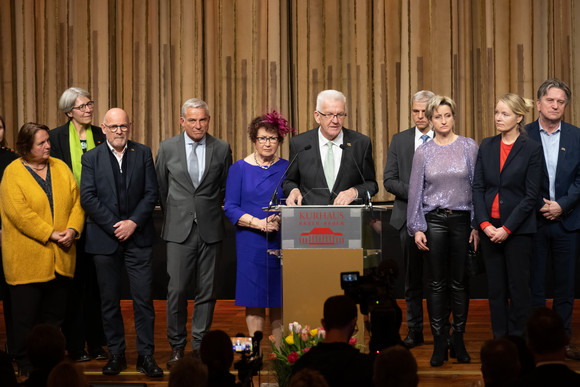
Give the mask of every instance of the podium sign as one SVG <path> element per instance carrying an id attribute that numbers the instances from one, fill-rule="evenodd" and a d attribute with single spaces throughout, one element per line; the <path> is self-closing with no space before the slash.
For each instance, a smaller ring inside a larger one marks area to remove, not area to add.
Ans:
<path id="1" fill-rule="evenodd" d="M 283 223 L 281 238 L 282 238 L 282 249 L 327 249 L 331 248 L 352 249 L 358 249 L 363 248 L 362 243 L 363 228 L 361 227 L 363 214 L 365 210 L 365 206 L 299 206 L 295 207 L 281 207 Z"/>

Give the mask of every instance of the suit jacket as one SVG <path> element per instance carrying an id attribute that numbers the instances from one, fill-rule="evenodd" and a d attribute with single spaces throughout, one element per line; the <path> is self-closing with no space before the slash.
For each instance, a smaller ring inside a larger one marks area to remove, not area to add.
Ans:
<path id="1" fill-rule="evenodd" d="M 501 135 L 484 139 L 480 145 L 474 174 L 473 191 L 473 197 L 475 216 L 475 221 L 478 227 L 483 221 L 491 221 L 491 208 L 495 197 L 499 192 L 499 209 L 501 223 L 515 234 L 536 233 L 536 206 L 543 174 L 543 154 L 541 145 L 522 134 L 516 139 L 500 173 L 500 157 Z"/>
<path id="2" fill-rule="evenodd" d="M 343 151 L 339 170 L 333 187 L 329 188 L 326 181 L 320 154 L 318 135 L 319 128 L 315 128 L 290 139 L 290 155 L 289 160 L 293 159 L 295 155 L 309 145 L 310 149 L 303 152 L 289 169 L 283 185 L 283 192 L 287 197 L 294 188 L 299 188 L 303 198 L 302 205 L 331 205 L 337 194 L 352 187 L 357 189 L 359 198 L 366 196 L 367 190 L 373 197 L 378 191 L 378 186 L 376 181 L 374 164 L 372 156 L 372 145 L 369 137 L 343 127 L 343 144 L 347 147 Z M 363 181 L 354 163 L 358 166 L 364 177 Z"/>
<path id="3" fill-rule="evenodd" d="M 577 127 L 562 121 L 561 124 L 560 143 L 555 182 L 555 191 L 556 201 L 561 207 L 563 211 L 561 217 L 562 224 L 566 230 L 571 231 L 580 229 L 580 209 L 577 208 L 580 201 L 580 129 Z M 538 120 L 526 126 L 529 136 L 541 144 L 540 130 Z M 541 188 L 541 196 L 538 204 L 540 208 L 543 204 L 542 198 L 549 198 L 549 183 L 547 171 L 545 172 L 543 182 Z M 545 217 L 538 215 L 539 219 L 543 222 Z"/>
<path id="4" fill-rule="evenodd" d="M 92 254 L 113 254 L 117 249 L 119 245 L 118 239 L 114 236 L 114 224 L 124 219 L 120 217 L 117 191 L 110 154 L 110 149 L 106 143 L 87 152 L 82 156 L 81 197 L 81 203 L 87 216 L 86 227 L 86 236 L 85 252 Z M 132 237 L 136 245 L 140 247 L 152 246 L 155 234 L 152 215 L 158 196 L 158 188 L 151 150 L 146 146 L 128 140 L 125 157 L 127 157 L 126 180 L 129 219 L 136 223 L 137 227 Z"/>
<path id="5" fill-rule="evenodd" d="M 72 165 L 70 148 L 69 137 L 69 120 L 67 123 L 59 127 L 50 130 L 49 137 L 51 144 L 51 149 L 50 156 L 60 159 L 66 163 L 72 171 Z M 100 144 L 106 142 L 106 137 L 103 133 L 101 128 L 97 126 L 91 125 L 95 147 Z"/>
<path id="6" fill-rule="evenodd" d="M 415 126 L 393 136 L 388 150 L 387 161 L 383 176 L 383 183 L 386 190 L 396 196 L 390 220 L 390 224 L 398 230 L 402 229 L 406 222 L 409 181 L 415 149 Z"/>
<path id="7" fill-rule="evenodd" d="M 156 169 L 159 185 L 160 203 L 164 213 L 164 218 L 161 236 L 164 240 L 177 243 L 183 243 L 190 233 L 195 219 L 200 226 L 198 230 L 203 241 L 207 243 L 213 243 L 221 241 L 224 233 L 222 203 L 223 205 L 228 170 L 232 163 L 232 154 L 229 144 L 206 133 L 205 169 L 199 185 L 195 189 L 188 172 L 184 133 L 180 134 L 162 142 L 156 159 Z"/>

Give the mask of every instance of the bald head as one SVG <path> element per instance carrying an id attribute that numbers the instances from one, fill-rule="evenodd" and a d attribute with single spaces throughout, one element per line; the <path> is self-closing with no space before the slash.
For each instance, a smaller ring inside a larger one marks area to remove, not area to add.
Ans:
<path id="1" fill-rule="evenodd" d="M 117 108 L 113 108 L 105 113 L 101 127 L 106 136 L 108 142 L 118 153 L 122 152 L 126 145 L 131 128 L 131 123 L 128 115 L 123 109 Z"/>

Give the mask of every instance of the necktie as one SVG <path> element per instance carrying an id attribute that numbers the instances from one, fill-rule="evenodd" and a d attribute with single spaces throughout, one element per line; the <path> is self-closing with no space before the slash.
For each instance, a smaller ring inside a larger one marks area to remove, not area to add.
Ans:
<path id="1" fill-rule="evenodd" d="M 334 161 L 333 146 L 333 142 L 329 141 L 326 145 L 328 146 L 328 149 L 324 166 L 324 172 L 328 187 L 331 192 L 334 185 L 335 176 L 334 178 Z"/>
<path id="2" fill-rule="evenodd" d="M 421 136 L 422 141 L 423 139 L 423 144 L 427 142 L 430 138 L 428 135 L 425 134 Z"/>
<path id="3" fill-rule="evenodd" d="M 197 188 L 199 184 L 199 167 L 198 160 L 196 152 L 196 149 L 199 144 L 195 142 L 193 142 L 192 144 L 191 142 L 192 149 L 189 160 L 188 171 L 190 175 L 193 184 L 195 188 Z"/>

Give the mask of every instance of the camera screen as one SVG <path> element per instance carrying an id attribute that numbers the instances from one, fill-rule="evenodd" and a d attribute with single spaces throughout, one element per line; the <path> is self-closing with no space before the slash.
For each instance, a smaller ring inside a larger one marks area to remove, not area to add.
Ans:
<path id="1" fill-rule="evenodd" d="M 234 352 L 251 352 L 253 348 L 252 343 L 252 338 L 250 337 L 231 337 L 232 343 L 232 347 Z"/>
<path id="2" fill-rule="evenodd" d="M 342 282 L 357 282 L 359 273 L 357 272 L 347 272 L 345 273 L 341 273 L 342 278 Z"/>

